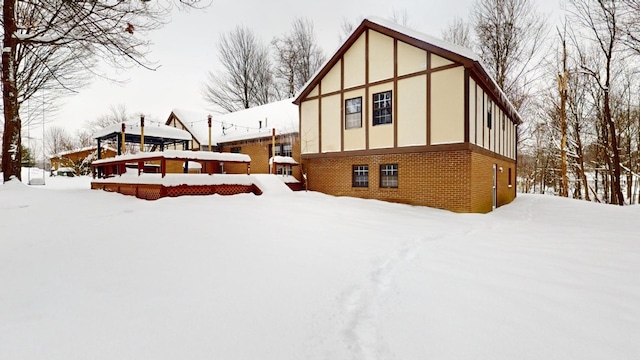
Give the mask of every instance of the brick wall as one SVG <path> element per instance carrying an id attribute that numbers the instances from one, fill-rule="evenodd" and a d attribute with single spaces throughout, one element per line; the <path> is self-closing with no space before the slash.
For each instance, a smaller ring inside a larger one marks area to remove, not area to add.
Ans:
<path id="1" fill-rule="evenodd" d="M 269 173 L 269 165 L 268 161 L 271 156 L 269 152 L 270 146 L 272 142 L 271 138 L 254 139 L 255 140 L 232 143 L 227 143 L 222 145 L 219 150 L 221 152 L 231 152 L 231 148 L 240 146 L 242 154 L 248 154 L 251 158 L 251 173 L 260 174 Z M 278 135 L 276 138 L 276 144 L 285 143 L 292 143 L 292 158 L 300 163 L 300 147 L 299 136 L 295 135 Z M 224 172 L 232 174 L 246 173 L 246 164 L 233 164 L 229 163 L 224 165 Z M 292 168 L 294 178 L 301 180 L 301 173 L 299 165 Z"/>
<path id="2" fill-rule="evenodd" d="M 492 164 L 497 163 L 504 168 L 503 173 L 499 173 L 498 198 L 500 205 L 510 202 L 515 196 L 515 187 L 507 189 L 507 168 L 514 165 L 466 150 L 396 154 L 342 157 L 334 157 L 306 159 L 303 166 L 308 171 L 308 189 L 338 196 L 349 196 L 426 206 L 445 209 L 457 212 L 491 212 L 492 196 Z M 380 188 L 380 168 L 381 164 L 398 164 L 398 188 Z M 369 165 L 369 186 L 365 188 L 352 187 L 352 165 Z"/>
<path id="3" fill-rule="evenodd" d="M 498 207 L 509 203 L 514 200 L 516 196 L 515 177 L 515 162 L 506 161 L 474 152 L 471 152 L 471 172 L 473 180 L 471 188 L 471 211 L 484 213 L 492 210 L 492 201 L 493 164 L 497 164 L 498 168 L 497 175 L 497 203 Z M 509 188 L 509 168 L 511 168 L 511 182 L 512 186 Z M 498 170 L 501 166 L 502 171 Z"/>

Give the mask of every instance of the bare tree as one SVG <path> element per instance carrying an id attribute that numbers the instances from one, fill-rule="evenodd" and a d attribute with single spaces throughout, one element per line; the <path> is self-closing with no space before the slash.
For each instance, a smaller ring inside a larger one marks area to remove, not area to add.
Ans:
<path id="1" fill-rule="evenodd" d="M 442 31 L 442 38 L 445 40 L 455 44 L 469 48 L 472 48 L 473 45 L 471 33 L 469 24 L 459 17 L 455 17 L 448 27 Z"/>
<path id="2" fill-rule="evenodd" d="M 534 7 L 530 0 L 476 0 L 472 12 L 472 19 L 477 39 L 477 44 L 481 58 L 488 65 L 489 71 L 501 88 L 518 109 L 523 105 L 528 89 L 536 78 L 533 74 L 537 67 L 546 31 L 546 26 L 543 16 L 535 11 Z"/>
<path id="3" fill-rule="evenodd" d="M 140 0 L 33 0 L 29 1 L 5 0 L 3 4 L 2 24 L 3 30 L 2 77 L 4 128 L 2 150 L 2 162 L 3 180 L 7 181 L 13 176 L 20 178 L 21 150 L 21 127 L 20 106 L 24 99 L 35 93 L 46 84 L 58 88 L 67 88 L 71 90 L 79 85 L 76 77 L 70 75 L 79 68 L 89 69 L 96 57 L 118 68 L 137 65 L 152 68 L 146 57 L 149 42 L 145 38 L 147 33 L 163 24 L 175 3 L 187 6 L 195 6 L 199 0 L 158 0 L 151 2 Z M 39 65 L 33 65 L 30 60 L 36 60 Z"/>
<path id="4" fill-rule="evenodd" d="M 268 103 L 276 98 L 274 82 L 271 73 L 271 65 L 267 46 L 261 43 L 251 30 L 243 26 L 239 26 L 229 32 L 222 35 L 217 46 L 223 69 L 220 73 L 209 72 L 209 80 L 204 85 L 203 94 L 205 99 L 211 103 L 220 107 L 226 111 L 231 112 Z"/>
<path id="5" fill-rule="evenodd" d="M 623 0 L 619 6 L 624 7 L 621 16 L 621 25 L 624 35 L 622 39 L 627 46 L 637 54 L 640 54 L 640 0 Z"/>
<path id="6" fill-rule="evenodd" d="M 291 30 L 286 34 L 273 40 L 272 45 L 275 50 L 275 76 L 284 87 L 284 91 L 288 97 L 293 97 L 320 67 L 325 62 L 325 56 L 321 48 L 317 44 L 313 24 L 309 19 L 298 18 L 293 21 Z"/>
<path id="7" fill-rule="evenodd" d="M 87 121 L 84 126 L 88 131 L 92 133 L 96 131 L 106 127 L 114 124 L 126 122 L 132 118 L 132 114 L 130 114 L 128 110 L 124 104 L 120 104 L 116 105 L 111 105 L 107 114 L 102 115 L 95 119 Z"/>
<path id="8" fill-rule="evenodd" d="M 71 135 L 62 127 L 53 126 L 48 128 L 45 133 L 45 148 L 46 152 L 50 155 L 54 155 L 64 151 L 68 151 L 74 149 L 75 145 Z"/>
<path id="9" fill-rule="evenodd" d="M 621 11 L 616 1 L 596 0 L 570 0 L 572 16 L 585 31 L 583 37 L 593 45 L 597 52 L 597 57 L 591 62 L 582 61 L 581 66 L 582 71 L 590 76 L 598 86 L 599 90 L 598 98 L 601 105 L 600 112 L 602 124 L 600 136 L 605 152 L 605 160 L 611 174 L 611 204 L 625 205 L 621 187 L 621 172 L 617 130 L 612 114 L 611 103 L 612 84 L 613 75 L 612 70 L 616 56 L 619 52 L 620 42 L 620 37 L 618 17 Z M 578 52 L 582 50 L 578 46 Z M 583 54 L 580 58 L 585 59 Z"/>
<path id="10" fill-rule="evenodd" d="M 410 17 L 406 9 L 407 8 L 399 9 L 398 9 L 394 7 L 390 16 L 389 15 L 389 20 L 395 23 L 403 26 L 409 28 L 413 28 L 413 27 L 410 22 Z"/>

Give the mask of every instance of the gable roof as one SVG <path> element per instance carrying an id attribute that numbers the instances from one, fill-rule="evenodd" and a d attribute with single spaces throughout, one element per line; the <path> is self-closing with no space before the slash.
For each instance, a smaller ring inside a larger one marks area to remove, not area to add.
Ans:
<path id="1" fill-rule="evenodd" d="M 149 125 L 144 127 L 145 143 L 154 145 L 178 143 L 184 141 L 188 141 L 192 139 L 191 135 L 186 131 L 168 126 L 158 123 L 159 124 Z M 95 132 L 93 138 L 97 140 L 117 139 L 121 134 L 123 124 L 116 123 Z M 124 122 L 125 130 L 125 142 L 130 142 L 139 143 L 141 140 L 142 130 L 139 122 Z"/>
<path id="2" fill-rule="evenodd" d="M 275 127 L 277 135 L 298 132 L 299 123 L 298 114 L 298 107 L 292 104 L 292 98 L 263 105 L 226 114 L 212 116 L 212 145 L 228 142 L 244 140 L 270 136 Z M 208 145 L 208 112 L 182 109 L 173 109 L 172 113 L 185 127 L 201 145 Z M 172 119 L 170 114 L 167 124 Z"/>
<path id="3" fill-rule="evenodd" d="M 81 148 L 77 148 L 65 151 L 62 151 L 54 154 L 50 154 L 49 157 L 51 159 L 82 152 L 87 151 L 93 151 L 97 150 L 97 145 L 91 145 L 93 146 L 89 146 Z M 103 152 L 107 151 L 111 151 L 117 154 L 117 150 L 107 145 L 108 146 L 102 146 L 101 149 Z"/>
<path id="4" fill-rule="evenodd" d="M 513 120 L 518 124 L 523 123 L 515 108 L 494 80 L 487 72 L 479 56 L 469 49 L 431 36 L 378 17 L 371 16 L 364 19 L 359 26 L 355 28 L 334 54 L 315 73 L 295 97 L 294 104 L 299 105 L 342 57 L 358 38 L 368 29 L 373 30 L 419 48 L 456 62 L 471 70 L 476 76 L 480 83 L 491 93 L 512 116 Z"/>

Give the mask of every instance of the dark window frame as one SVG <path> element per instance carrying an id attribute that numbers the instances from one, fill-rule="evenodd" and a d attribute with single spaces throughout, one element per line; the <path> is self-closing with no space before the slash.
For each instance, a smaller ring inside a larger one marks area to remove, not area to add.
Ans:
<path id="1" fill-rule="evenodd" d="M 242 147 L 231 147 L 230 150 L 231 153 L 242 153 Z"/>
<path id="2" fill-rule="evenodd" d="M 369 165 L 359 164 L 357 165 L 352 165 L 352 187 L 361 188 L 369 188 Z M 361 181 L 361 177 L 366 176 L 366 183 L 363 181 Z"/>
<path id="3" fill-rule="evenodd" d="M 380 177 L 379 188 L 398 188 L 399 180 L 398 163 L 394 164 L 380 164 Z"/>
<path id="4" fill-rule="evenodd" d="M 489 98 L 487 102 L 487 127 L 490 129 L 492 129 L 492 115 L 493 101 Z"/>
<path id="5" fill-rule="evenodd" d="M 373 94 L 372 97 L 373 110 L 372 113 L 372 126 L 391 124 L 393 123 L 393 95 L 392 90 L 390 90 L 377 93 Z"/>
<path id="6" fill-rule="evenodd" d="M 362 96 L 358 97 L 352 98 L 345 100 L 345 105 L 344 126 L 345 130 L 360 128 L 362 128 Z M 347 119 L 348 115 L 354 115 L 359 113 L 359 125 L 348 126 L 350 125 Z M 354 109 L 348 105 L 351 101 L 359 100 L 359 104 L 355 105 L 359 111 L 350 112 L 350 109 Z"/>
<path id="7" fill-rule="evenodd" d="M 292 157 L 293 148 L 291 143 L 285 142 L 281 143 L 276 143 L 275 146 L 275 156 L 285 156 Z M 268 156 L 269 160 L 272 156 L 273 150 L 273 145 L 269 144 L 268 152 Z M 289 150 L 285 152 L 285 146 L 289 146 Z M 287 156 L 286 153 L 290 153 Z"/>

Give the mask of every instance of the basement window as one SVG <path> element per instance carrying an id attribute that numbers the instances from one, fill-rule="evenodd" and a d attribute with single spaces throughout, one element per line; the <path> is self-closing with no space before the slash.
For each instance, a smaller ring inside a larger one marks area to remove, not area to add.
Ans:
<path id="1" fill-rule="evenodd" d="M 352 187 L 368 187 L 369 182 L 368 165 L 353 165 L 352 172 Z"/>
<path id="2" fill-rule="evenodd" d="M 345 100 L 345 129 L 360 128 L 362 127 L 362 97 L 353 98 Z"/>
<path id="3" fill-rule="evenodd" d="M 398 164 L 384 164 L 380 166 L 380 188 L 398 188 Z"/>

